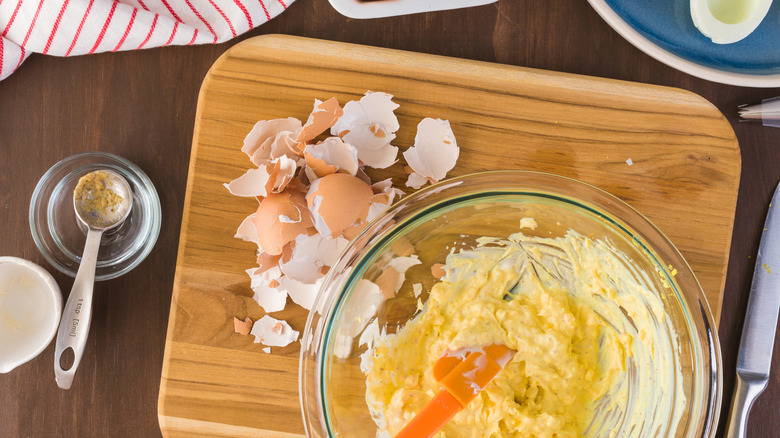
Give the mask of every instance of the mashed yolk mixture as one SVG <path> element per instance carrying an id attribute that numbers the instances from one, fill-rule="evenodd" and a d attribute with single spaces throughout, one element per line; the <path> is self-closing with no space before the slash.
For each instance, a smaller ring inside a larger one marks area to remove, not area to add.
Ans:
<path id="1" fill-rule="evenodd" d="M 379 336 L 361 360 L 367 379 L 367 402 L 382 437 L 395 436 L 440 389 L 430 370 L 445 351 L 502 343 L 518 353 L 488 386 L 435 436 L 440 437 L 509 437 L 564 438 L 586 436 L 658 436 L 677 429 L 684 405 L 677 338 L 665 313 L 660 296 L 645 273 L 633 268 L 629 260 L 608 243 L 591 240 L 572 231 L 560 238 L 535 238 L 518 233 L 507 239 L 481 238 L 479 247 L 451 254 L 447 259 L 445 277 L 433 287 L 423 311 L 396 333 Z"/>

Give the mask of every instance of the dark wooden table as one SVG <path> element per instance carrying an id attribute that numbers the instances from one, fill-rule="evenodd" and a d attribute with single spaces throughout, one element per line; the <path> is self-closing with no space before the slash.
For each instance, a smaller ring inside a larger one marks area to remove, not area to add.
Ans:
<path id="1" fill-rule="evenodd" d="M 68 59 L 34 55 L 13 75 L 0 85 L 0 254 L 25 258 L 53 270 L 39 254 L 30 235 L 27 215 L 29 200 L 38 178 L 56 161 L 79 152 L 101 150 L 127 157 L 147 172 L 159 191 L 165 220 L 155 249 L 144 263 L 121 279 L 97 284 L 91 335 L 71 391 L 60 390 L 53 379 L 53 344 L 37 358 L 7 374 L 0 374 L 0 437 L 159 437 L 156 411 L 159 384 L 197 96 L 203 76 L 219 55 L 241 39 L 265 33 L 282 33 L 678 87 L 696 92 L 714 103 L 732 123 L 741 146 L 743 167 L 722 316 L 719 328 L 724 367 L 724 414 L 719 428 L 722 435 L 734 380 L 734 368 L 757 248 L 769 199 L 780 178 L 780 130 L 736 122 L 735 106 L 780 94 L 780 89 L 750 89 L 717 84 L 695 78 L 667 67 L 625 42 L 583 0 L 508 0 L 477 8 L 365 21 L 348 19 L 335 12 L 325 0 L 297 0 L 281 16 L 236 40 L 216 46 L 180 47 L 85 56 Z M 748 437 L 775 438 L 780 430 L 780 346 L 775 345 L 773 379 L 752 409 Z M 72 279 L 57 272 L 56 277 L 66 295 L 72 284 Z"/>

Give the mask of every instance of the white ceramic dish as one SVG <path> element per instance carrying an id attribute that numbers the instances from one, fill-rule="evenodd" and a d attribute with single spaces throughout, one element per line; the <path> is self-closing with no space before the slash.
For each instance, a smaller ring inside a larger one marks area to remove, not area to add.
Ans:
<path id="1" fill-rule="evenodd" d="M 630 0 L 588 0 L 590 4 L 603 19 L 626 40 L 645 53 L 668 66 L 697 77 L 715 82 L 746 87 L 780 87 L 780 64 L 777 57 L 780 28 L 770 22 L 777 19 L 776 15 L 768 16 L 754 34 L 735 44 L 723 45 L 714 44 L 696 29 L 690 17 L 689 3 L 673 0 L 657 0 L 640 7 Z M 780 4 L 776 3 L 769 15 L 780 9 Z"/>
<path id="2" fill-rule="evenodd" d="M 0 373 L 6 373 L 37 356 L 49 345 L 57 330 L 62 310 L 62 300 L 60 288 L 50 273 L 35 263 L 15 257 L 0 257 L 0 326 Z"/>
<path id="3" fill-rule="evenodd" d="M 332 6 L 341 14 L 351 18 L 361 19 L 378 18 L 453 9 L 484 5 L 492 3 L 498 0 L 329 0 Z"/>

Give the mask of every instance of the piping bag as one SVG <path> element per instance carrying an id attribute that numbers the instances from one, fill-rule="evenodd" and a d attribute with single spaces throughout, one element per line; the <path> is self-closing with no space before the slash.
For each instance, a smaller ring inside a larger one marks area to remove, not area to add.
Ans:
<path id="1" fill-rule="evenodd" d="M 483 348 L 471 348 L 452 351 L 448 350 L 438 359 L 433 368 L 433 376 L 441 384 L 441 388 L 434 398 L 399 432 L 394 438 L 430 438 L 435 434 L 456 414 L 461 410 L 483 390 L 513 357 L 516 352 L 503 345 L 493 344 Z"/>

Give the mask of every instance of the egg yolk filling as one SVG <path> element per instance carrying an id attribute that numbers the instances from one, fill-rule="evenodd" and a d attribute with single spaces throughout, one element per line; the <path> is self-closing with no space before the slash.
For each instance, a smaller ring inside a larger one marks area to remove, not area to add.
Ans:
<path id="1" fill-rule="evenodd" d="M 507 239 L 481 238 L 479 247 L 448 255 L 444 277 L 431 289 L 423 310 L 396 333 L 380 335 L 362 358 L 362 368 L 366 376 L 368 406 L 382 436 L 396 435 L 428 402 L 441 387 L 432 374 L 432 367 L 445 351 L 499 344 L 517 351 L 512 360 L 483 391 L 439 431 L 436 437 L 510 437 L 561 438 L 585 436 L 658 436 L 676 430 L 685 406 L 677 337 L 664 310 L 661 295 L 646 273 L 634 268 L 630 260 L 607 242 L 595 241 L 571 231 L 561 238 L 536 238 L 518 233 Z"/>

